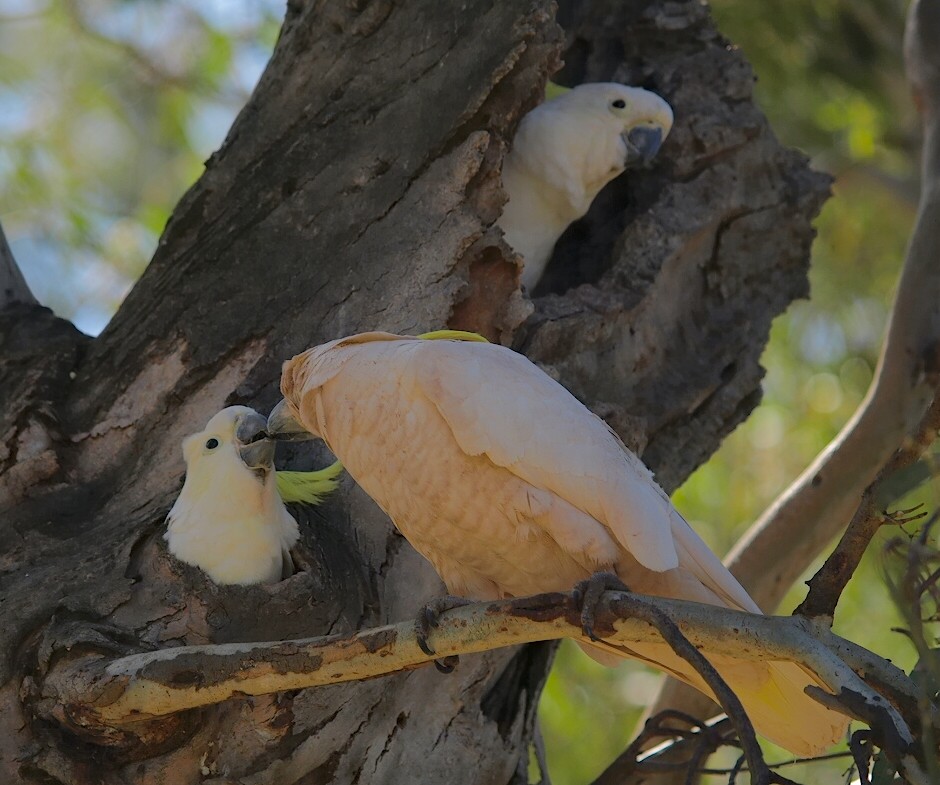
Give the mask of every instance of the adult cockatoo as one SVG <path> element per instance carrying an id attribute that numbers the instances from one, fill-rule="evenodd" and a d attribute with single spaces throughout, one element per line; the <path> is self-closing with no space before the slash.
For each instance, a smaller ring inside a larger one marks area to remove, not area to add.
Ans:
<path id="1" fill-rule="evenodd" d="M 580 85 L 536 107 L 523 118 L 503 163 L 502 180 L 509 199 L 498 222 L 508 242 L 524 259 L 522 283 L 531 291 L 541 277 L 557 240 L 571 223 L 584 215 L 601 188 L 628 168 L 646 164 L 654 157 L 672 127 L 673 114 L 668 102 L 650 91 L 615 83 L 590 83 Z"/>
<path id="2" fill-rule="evenodd" d="M 275 443 L 266 434 L 266 419 L 251 408 L 232 405 L 213 416 L 204 430 L 183 440 L 183 451 L 187 469 L 184 485 L 167 518 L 168 527 L 165 535 L 169 552 L 182 561 L 199 567 L 215 582 L 221 584 L 245 584 L 277 582 L 292 573 L 293 565 L 289 551 L 299 538 L 298 525 L 284 504 L 284 500 L 315 504 L 335 487 L 342 466 L 338 463 L 318 472 L 275 472 L 273 462 Z"/>
<path id="3" fill-rule="evenodd" d="M 269 417 L 268 433 L 295 438 L 321 437 L 363 489 L 380 505 L 411 544 L 432 563 L 451 593 L 481 600 L 566 590 L 599 571 L 613 571 L 634 591 L 719 605 L 755 613 L 761 612 L 744 590 L 684 520 L 644 466 L 605 423 L 525 357 L 498 345 L 457 341 L 428 341 L 373 331 L 341 339 L 308 350 L 285 363 L 280 387 L 285 397 Z M 800 756 L 815 753 L 838 740 L 849 720 L 809 698 L 802 689 L 816 680 L 796 664 L 781 662 L 756 663 L 715 656 L 710 660 L 741 699 L 758 731 Z M 632 644 L 629 648 L 584 640 L 585 650 L 608 665 L 612 654 L 644 660 L 711 694 L 696 672 L 665 644 Z"/>

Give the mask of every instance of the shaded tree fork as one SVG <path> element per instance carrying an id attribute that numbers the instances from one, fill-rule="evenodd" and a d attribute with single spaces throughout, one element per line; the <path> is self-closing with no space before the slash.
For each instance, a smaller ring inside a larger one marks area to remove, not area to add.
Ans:
<path id="1" fill-rule="evenodd" d="M 272 586 L 218 587 L 167 557 L 159 537 L 184 472 L 178 443 L 226 405 L 243 404 L 265 412 L 274 404 L 280 361 L 315 343 L 368 328 L 414 334 L 444 326 L 470 329 L 516 348 L 551 370 L 583 403 L 606 418 L 670 491 L 708 456 L 759 400 L 760 359 L 772 318 L 806 290 L 811 221 L 828 192 L 828 178 L 810 170 L 804 156 L 781 147 L 751 100 L 752 74 L 740 52 L 728 47 L 699 2 L 563 2 L 558 9 L 540 0 L 448 2 L 290 2 L 272 60 L 222 145 L 176 208 L 147 269 L 104 332 L 92 340 L 38 305 L 19 301 L 0 310 L 0 582 L 0 773 L 9 782 L 88 782 L 91 753 L 96 781 L 197 783 L 215 777 L 237 782 L 394 781 L 421 772 L 422 782 L 525 782 L 538 697 L 553 652 L 552 644 L 505 648 L 470 657 L 446 680 L 428 667 L 377 679 L 228 700 L 77 742 L 75 727 L 48 700 L 50 685 L 86 657 L 112 659 L 144 650 L 342 635 L 414 617 L 419 605 L 442 591 L 436 577 L 365 495 L 347 482 L 315 525 L 299 521 L 309 567 Z M 519 263 L 493 224 L 502 209 L 499 166 L 520 117 L 536 104 L 564 54 L 563 83 L 615 80 L 648 86 L 669 100 L 677 120 L 653 168 L 607 186 L 546 267 L 546 296 L 529 301 L 519 290 Z M 328 456 L 300 452 L 288 458 L 292 469 L 324 465 Z"/>

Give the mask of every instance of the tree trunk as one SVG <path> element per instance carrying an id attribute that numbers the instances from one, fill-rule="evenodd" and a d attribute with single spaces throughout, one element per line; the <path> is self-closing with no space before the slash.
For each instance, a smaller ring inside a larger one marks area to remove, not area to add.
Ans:
<path id="1" fill-rule="evenodd" d="M 315 783 L 324 782 L 525 783 L 537 701 L 554 650 L 549 643 L 467 657 L 450 677 L 427 668 L 382 679 L 257 698 L 244 698 L 105 736 L 81 734 L 76 718 L 42 696 L 44 676 L 72 656 L 211 642 L 266 640 L 337 633 L 408 618 L 443 588 L 433 572 L 351 480 L 325 507 L 301 515 L 305 569 L 275 586 L 220 587 L 166 555 L 162 523 L 184 475 L 179 443 L 223 406 L 242 402 L 265 412 L 276 402 L 280 363 L 297 351 L 344 334 L 375 329 L 411 334 L 447 325 L 476 330 L 527 353 L 612 424 L 672 490 L 759 401 L 760 358 L 772 318 L 806 290 L 811 221 L 826 196 L 829 179 L 810 170 L 803 155 L 781 148 L 751 100 L 752 71 L 717 33 L 699 1 L 562 2 L 556 25 L 549 0 L 291 1 L 271 63 L 227 138 L 173 214 L 150 265 L 104 333 L 92 341 L 40 306 L 19 302 L 0 310 L 0 526 L 2 530 L 0 770 L 3 781 L 47 783 Z M 531 302 L 518 290 L 518 262 L 493 225 L 505 200 L 499 185 L 500 161 L 520 117 L 536 104 L 566 45 L 564 83 L 615 79 L 656 89 L 674 105 L 677 122 L 655 168 L 614 181 L 560 244 L 541 295 Z M 329 460 L 323 448 L 290 451 L 284 464 L 305 469 Z"/>

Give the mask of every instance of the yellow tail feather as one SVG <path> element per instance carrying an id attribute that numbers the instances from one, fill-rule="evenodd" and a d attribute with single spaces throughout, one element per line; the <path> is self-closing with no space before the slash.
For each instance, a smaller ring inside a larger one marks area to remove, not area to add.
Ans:
<path id="1" fill-rule="evenodd" d="M 332 492 L 338 486 L 338 478 L 343 469 L 341 462 L 337 461 L 323 469 L 309 472 L 295 471 L 276 471 L 276 478 L 277 487 L 284 503 L 302 503 L 312 505 L 320 504 L 325 496 Z"/>
<path id="2" fill-rule="evenodd" d="M 426 340 L 454 340 L 489 343 L 489 341 L 483 336 L 473 332 L 457 330 L 451 330 L 445 329 L 424 333 L 417 336 L 418 338 Z"/>
<path id="3" fill-rule="evenodd" d="M 775 661 L 755 662 L 735 659 L 726 655 L 712 655 L 706 650 L 702 651 L 741 701 L 757 732 L 795 755 L 810 756 L 820 754 L 844 737 L 849 718 L 818 703 L 803 691 L 808 684 L 825 688 L 815 676 L 793 662 Z M 627 657 L 640 660 L 679 679 L 714 699 L 714 695 L 699 674 L 664 643 L 638 643 L 623 645 L 584 640 L 577 642 L 588 656 L 609 667 L 617 664 L 617 658 Z"/>

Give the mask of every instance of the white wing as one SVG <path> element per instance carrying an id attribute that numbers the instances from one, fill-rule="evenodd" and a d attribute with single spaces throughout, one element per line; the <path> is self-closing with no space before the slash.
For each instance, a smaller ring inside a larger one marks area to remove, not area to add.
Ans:
<path id="1" fill-rule="evenodd" d="M 445 419 L 462 450 L 471 455 L 483 455 L 536 487 L 550 491 L 610 528 L 619 543 L 646 567 L 659 572 L 677 567 L 679 562 L 673 540 L 671 503 L 644 465 L 626 449 L 605 423 L 526 358 L 503 347 L 489 344 L 436 341 L 423 344 L 414 354 L 417 383 Z"/>

